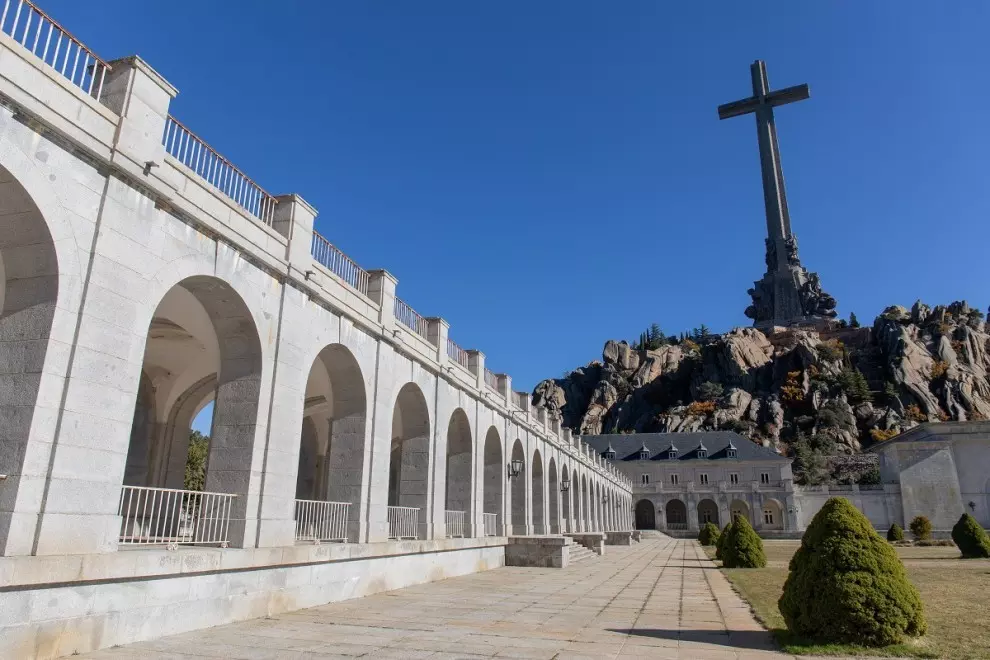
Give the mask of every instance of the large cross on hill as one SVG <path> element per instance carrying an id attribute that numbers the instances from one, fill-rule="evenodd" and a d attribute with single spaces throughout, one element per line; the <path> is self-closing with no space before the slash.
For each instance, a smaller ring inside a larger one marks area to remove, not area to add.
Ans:
<path id="1" fill-rule="evenodd" d="M 776 244 L 777 270 L 786 267 L 787 261 L 783 241 L 792 237 L 773 111 L 774 107 L 807 99 L 811 95 L 807 83 L 770 92 L 765 62 L 759 59 L 751 65 L 753 96 L 737 101 L 719 106 L 718 111 L 720 120 L 751 113 L 755 115 L 759 143 L 768 234 L 768 238 Z"/>

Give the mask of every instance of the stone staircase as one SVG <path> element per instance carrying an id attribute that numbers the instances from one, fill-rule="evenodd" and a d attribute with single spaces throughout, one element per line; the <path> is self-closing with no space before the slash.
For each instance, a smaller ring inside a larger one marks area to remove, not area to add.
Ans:
<path id="1" fill-rule="evenodd" d="M 568 547 L 569 549 L 569 565 L 593 559 L 597 559 L 598 555 L 586 547 L 578 543 L 574 543 Z"/>

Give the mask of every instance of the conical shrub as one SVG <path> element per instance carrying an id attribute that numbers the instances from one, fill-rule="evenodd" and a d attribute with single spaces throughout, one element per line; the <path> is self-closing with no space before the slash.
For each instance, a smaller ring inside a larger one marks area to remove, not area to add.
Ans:
<path id="1" fill-rule="evenodd" d="M 724 547 L 727 540 L 732 526 L 731 520 L 722 530 L 716 543 L 716 559 L 723 560 Z"/>
<path id="2" fill-rule="evenodd" d="M 887 533 L 887 540 L 891 542 L 898 542 L 904 540 L 904 534 L 903 530 L 900 526 L 893 522 Z"/>
<path id="3" fill-rule="evenodd" d="M 713 546 L 717 544 L 720 534 L 718 527 L 710 522 L 706 522 L 700 530 L 698 540 L 704 546 Z"/>
<path id="4" fill-rule="evenodd" d="M 972 515 L 964 513 L 952 529 L 952 539 L 959 549 L 964 558 L 990 558 L 990 539 L 985 531 Z"/>
<path id="5" fill-rule="evenodd" d="M 762 568 L 766 566 L 766 558 L 761 540 L 746 519 L 741 516 L 735 515 L 723 549 L 722 556 L 723 566 L 727 568 Z"/>
<path id="6" fill-rule="evenodd" d="M 904 567 L 892 546 L 878 535 L 866 517 L 844 498 L 830 498 L 805 530 L 801 546 L 790 561 L 790 572 L 778 605 L 790 631 L 807 638 L 832 643 L 851 643 L 872 646 L 882 646 L 902 642 L 905 636 L 921 636 L 927 630 L 919 592 L 909 581 Z"/>

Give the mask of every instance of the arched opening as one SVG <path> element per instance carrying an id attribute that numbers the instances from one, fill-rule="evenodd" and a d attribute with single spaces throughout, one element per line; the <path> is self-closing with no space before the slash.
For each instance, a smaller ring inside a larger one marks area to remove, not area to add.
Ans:
<path id="1" fill-rule="evenodd" d="M 446 531 L 447 537 L 466 537 L 471 535 L 472 481 L 472 437 L 469 421 L 463 409 L 459 408 L 452 413 L 448 426 L 447 437 L 445 517 Z"/>
<path id="2" fill-rule="evenodd" d="M 430 468 L 430 422 L 427 404 L 420 388 L 415 383 L 407 383 L 400 390 L 394 407 L 392 425 L 392 438 L 389 468 L 388 522 L 390 538 L 424 538 L 427 524 L 428 480 Z"/>
<path id="3" fill-rule="evenodd" d="M 544 475 L 542 461 L 539 450 L 534 450 L 531 473 L 532 503 L 532 511 L 534 534 L 543 534 L 547 533 L 544 511 Z"/>
<path id="4" fill-rule="evenodd" d="M 501 534 L 500 527 L 503 502 L 503 486 L 505 467 L 502 458 L 502 443 L 496 427 L 492 426 L 487 432 L 484 447 L 483 509 L 484 515 L 484 527 L 486 536 L 495 536 Z"/>
<path id="5" fill-rule="evenodd" d="M 150 320 L 136 401 L 124 477 L 125 490 L 120 505 L 122 543 L 138 541 L 244 545 L 252 475 L 256 470 L 253 462 L 262 367 L 261 344 L 254 321 L 243 299 L 227 282 L 211 276 L 194 276 L 177 283 L 163 296 Z M 214 405 L 208 438 L 195 434 L 196 445 L 191 444 L 193 417 L 212 400 Z M 206 491 L 203 495 L 172 493 L 147 488 L 167 488 Z"/>
<path id="6" fill-rule="evenodd" d="M 554 458 L 551 457 L 548 464 L 548 493 L 549 515 L 549 534 L 560 534 L 560 515 L 559 502 L 560 496 L 556 465 Z"/>
<path id="7" fill-rule="evenodd" d="M 716 503 L 710 499 L 703 499 L 698 504 L 697 510 L 699 526 L 703 525 L 710 522 L 718 526 L 720 525 L 718 507 Z"/>
<path id="8" fill-rule="evenodd" d="M 512 484 L 510 492 L 512 517 L 511 521 L 513 534 L 518 535 L 527 535 L 526 516 L 526 503 L 525 499 L 527 468 L 524 451 L 521 442 L 517 439 L 513 445 L 510 462 L 522 464 L 522 469 L 519 474 L 511 477 Z"/>
<path id="9" fill-rule="evenodd" d="M 332 344 L 322 349 L 311 367 L 306 386 L 296 491 L 296 538 L 316 541 L 347 540 L 357 541 L 359 522 L 363 515 L 363 480 L 367 411 L 365 385 L 360 367 L 351 351 L 341 344 Z"/>
<path id="10" fill-rule="evenodd" d="M 656 519 L 654 506 L 652 502 L 646 499 L 641 499 L 636 503 L 635 510 L 635 523 L 636 529 L 643 530 L 647 530 L 656 529 Z"/>
<path id="11" fill-rule="evenodd" d="M 752 521 L 749 512 L 749 507 L 747 503 L 741 500 L 733 500 L 730 504 L 730 513 L 732 517 L 738 515 L 744 518 L 752 524 Z"/>
<path id="12" fill-rule="evenodd" d="M 582 523 L 583 527 L 582 531 L 591 531 L 591 511 L 590 506 L 591 500 L 588 480 L 586 475 L 582 475 L 581 480 Z"/>
<path id="13" fill-rule="evenodd" d="M 762 512 L 762 529 L 767 530 L 783 530 L 783 522 L 782 508 L 779 502 L 773 499 L 768 499 L 763 503 Z"/>
<path id="14" fill-rule="evenodd" d="M 673 499 L 667 502 L 665 509 L 665 514 L 667 525 L 667 529 L 674 530 L 687 530 L 686 506 L 684 502 L 678 499 Z"/>
<path id="15" fill-rule="evenodd" d="M 38 400 L 59 292 L 59 268 L 54 243 L 46 221 L 28 193 L 5 168 L 0 167 L 0 303 L 0 474 L 8 475 L 0 502 L 0 554 L 4 554 L 14 513 L 21 506 L 35 514 L 40 503 L 40 492 L 26 500 L 19 486 L 45 479 L 46 466 L 26 471 L 25 460 Z M 40 440 L 51 443 L 50 433 Z M 49 406 L 58 407 L 57 398 L 49 397 L 55 399 Z M 51 372 L 58 373 L 64 367 L 55 367 Z"/>
<path id="16" fill-rule="evenodd" d="M 575 531 L 572 526 L 571 514 L 572 508 L 571 501 L 574 485 L 569 475 L 569 470 L 566 463 L 562 469 L 561 478 L 561 484 L 568 484 L 566 491 L 561 491 L 562 511 L 563 517 L 562 532 L 566 533 Z"/>

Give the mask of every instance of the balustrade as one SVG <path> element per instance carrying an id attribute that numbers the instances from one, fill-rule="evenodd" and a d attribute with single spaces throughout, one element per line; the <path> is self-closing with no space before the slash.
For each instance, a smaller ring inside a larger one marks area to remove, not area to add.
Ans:
<path id="1" fill-rule="evenodd" d="M 446 537 L 451 538 L 457 537 L 462 538 L 467 537 L 467 514 L 463 511 L 459 511 L 445 510 Z"/>
<path id="2" fill-rule="evenodd" d="M 390 539 L 417 539 L 419 536 L 419 508 L 387 506 L 387 516 Z"/>
<path id="3" fill-rule="evenodd" d="M 295 541 L 311 541 L 317 543 L 325 541 L 334 541 L 345 542 L 347 538 L 347 526 L 349 511 L 351 503 L 296 499 L 295 504 L 295 518 L 296 524 Z"/>
<path id="4" fill-rule="evenodd" d="M 496 374 L 490 370 L 486 368 L 484 372 L 484 380 L 486 385 L 492 390 L 496 392 L 500 391 L 499 390 L 498 385 L 498 378 Z"/>
<path id="5" fill-rule="evenodd" d="M 410 306 L 399 298 L 395 298 L 393 309 L 394 316 L 400 323 L 409 328 L 424 338 L 428 340 L 428 324 L 425 318 L 420 315 Z"/>
<path id="6" fill-rule="evenodd" d="M 232 503 L 236 495 L 231 494 L 149 487 L 123 486 L 121 493 L 118 515 L 122 518 L 119 542 L 123 545 L 165 545 L 171 548 L 185 544 L 227 546 Z"/>
<path id="7" fill-rule="evenodd" d="M 469 361 L 467 352 L 457 345 L 453 340 L 448 337 L 447 342 L 447 356 L 465 369 L 470 371 L 469 366 Z"/>
<path id="8" fill-rule="evenodd" d="M 366 296 L 368 295 L 369 285 L 369 274 L 319 233 L 314 230 L 311 245 L 311 254 L 316 261 L 327 268 L 351 287 Z"/>

